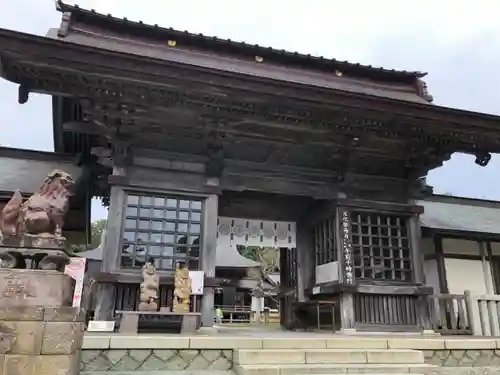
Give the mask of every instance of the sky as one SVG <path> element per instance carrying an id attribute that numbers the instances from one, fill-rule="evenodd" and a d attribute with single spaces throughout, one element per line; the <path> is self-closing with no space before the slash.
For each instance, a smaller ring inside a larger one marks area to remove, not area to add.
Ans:
<path id="1" fill-rule="evenodd" d="M 311 0 L 307 1 L 269 0 L 236 1 L 232 0 L 185 0 L 176 2 L 156 0 L 81 0 L 76 3 L 82 7 L 138 21 L 250 43 L 388 68 L 424 71 L 430 73 L 425 79 L 436 104 L 457 108 L 500 115 L 500 47 L 500 24 L 497 19 L 500 12 L 500 2 L 491 0 L 421 0 L 417 2 L 389 0 Z M 51 108 L 50 97 L 31 94 L 28 104 L 17 104 L 17 85 L 0 79 L 0 146 L 53 151 Z M 500 200 L 499 178 L 500 156 L 494 155 L 487 168 L 475 165 L 473 156 L 456 154 L 444 166 L 429 173 L 428 182 L 439 193 L 449 193 L 459 196 Z M 59 27 L 61 14 L 55 11 L 54 0 L 3 0 L 0 15 L 0 27 L 43 36 L 50 27 Z M 107 215 L 97 202 L 93 205 L 92 218 L 98 219 Z"/>

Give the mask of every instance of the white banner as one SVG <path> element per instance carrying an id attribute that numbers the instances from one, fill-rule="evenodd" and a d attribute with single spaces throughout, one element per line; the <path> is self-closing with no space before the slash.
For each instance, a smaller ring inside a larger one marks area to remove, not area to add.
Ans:
<path id="1" fill-rule="evenodd" d="M 264 298 L 262 297 L 252 297 L 251 300 L 251 310 L 254 312 L 262 312 L 264 309 Z"/>
<path id="2" fill-rule="evenodd" d="M 192 295 L 203 295 L 204 283 L 204 271 L 189 271 L 189 276 L 191 280 Z"/>
<path id="3" fill-rule="evenodd" d="M 70 260 L 70 264 L 66 265 L 64 273 L 71 277 L 75 280 L 75 286 L 73 300 L 73 307 L 80 307 L 83 290 L 83 285 L 85 270 L 86 262 L 86 258 L 72 257 Z"/>

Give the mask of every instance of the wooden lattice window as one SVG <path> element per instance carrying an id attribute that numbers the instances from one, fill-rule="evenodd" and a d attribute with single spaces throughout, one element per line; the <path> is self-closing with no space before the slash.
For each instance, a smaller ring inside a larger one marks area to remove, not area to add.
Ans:
<path id="1" fill-rule="evenodd" d="M 408 282 L 412 281 L 412 270 L 408 228 L 407 224 L 408 218 L 404 216 L 364 212 L 353 212 L 351 217 L 352 239 L 352 243 L 355 277 L 358 279 L 364 279 L 394 281 L 404 281 Z"/>
<path id="2" fill-rule="evenodd" d="M 151 259 L 157 269 L 166 270 L 173 270 L 178 263 L 185 263 L 189 269 L 195 270 L 199 269 L 199 263 L 201 240 L 202 200 L 180 197 L 173 197 L 141 195 L 128 195 L 125 211 L 125 216 L 123 228 L 121 262 L 122 268 L 140 268 L 147 259 Z"/>
<path id="3" fill-rule="evenodd" d="M 335 218 L 331 218 L 321 221 L 314 229 L 314 236 L 315 258 L 315 262 L 316 266 L 336 261 L 338 260 L 337 253 L 335 243 Z"/>

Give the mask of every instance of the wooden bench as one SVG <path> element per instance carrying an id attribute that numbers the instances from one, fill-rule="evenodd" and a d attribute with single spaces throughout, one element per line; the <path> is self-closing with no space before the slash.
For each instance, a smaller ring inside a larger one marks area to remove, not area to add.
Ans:
<path id="1" fill-rule="evenodd" d="M 167 330 L 174 330 L 182 334 L 194 334 L 200 325 L 201 313 L 185 313 L 146 311 L 116 311 L 116 313 L 121 315 L 119 330 L 120 333 L 133 334 L 137 334 L 140 329 L 143 328 L 160 332 Z"/>

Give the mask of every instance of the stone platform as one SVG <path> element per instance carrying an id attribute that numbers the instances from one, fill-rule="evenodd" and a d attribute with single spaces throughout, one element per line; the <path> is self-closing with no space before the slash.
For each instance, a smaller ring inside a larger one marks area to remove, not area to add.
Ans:
<path id="1" fill-rule="evenodd" d="M 78 375 L 78 366 L 84 331 L 84 315 L 82 309 L 70 307 L 8 307 L 0 308 L 0 375 Z"/>
<path id="2" fill-rule="evenodd" d="M 71 307 L 73 288 L 74 283 L 70 277 L 58 271 L 52 270 L 8 269 L 0 269 L 0 375 L 78 375 L 79 371 L 81 348 L 84 334 L 85 316 L 83 309 Z"/>
<path id="3" fill-rule="evenodd" d="M 276 375 L 370 373 L 399 374 L 403 373 L 457 375 L 500 374 L 500 339 L 452 337 L 434 337 L 430 338 L 410 336 L 346 336 L 321 333 L 304 333 L 262 330 L 238 329 L 237 336 L 226 333 L 202 334 L 189 336 L 175 335 L 138 335 L 126 336 L 122 334 L 87 334 L 84 339 L 81 365 L 82 375 L 103 374 L 106 370 L 117 375 L 193 374 L 220 374 L 233 372 L 239 375 Z"/>

